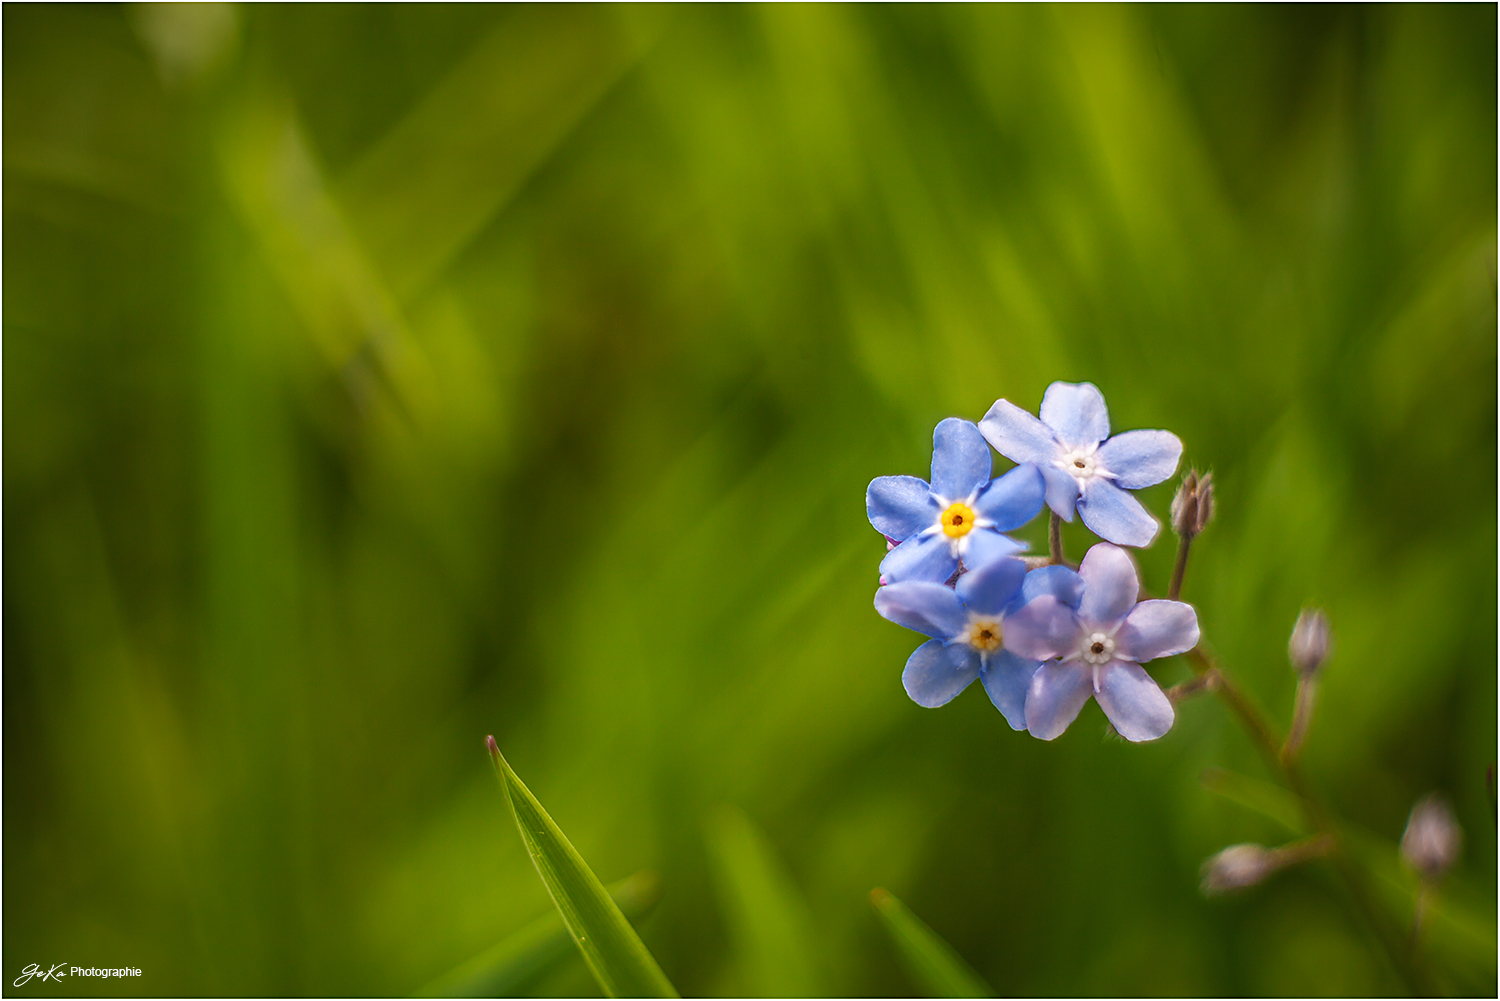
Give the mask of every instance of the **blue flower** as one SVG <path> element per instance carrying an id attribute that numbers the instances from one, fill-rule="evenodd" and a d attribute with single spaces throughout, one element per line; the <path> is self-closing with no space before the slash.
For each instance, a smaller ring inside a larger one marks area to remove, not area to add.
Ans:
<path id="1" fill-rule="evenodd" d="M 1129 492 L 1162 482 L 1174 474 L 1183 448 L 1179 438 L 1163 430 L 1131 430 L 1111 437 L 1105 401 L 1095 385 L 1055 382 L 1045 391 L 1039 419 L 1003 399 L 998 400 L 979 424 L 982 434 L 999 452 L 1014 461 L 1035 463 L 1046 479 L 1046 503 L 1062 518 L 1071 522 L 1075 506 L 1085 525 L 1101 538 L 1120 545 L 1146 546 L 1154 539 L 1160 524 Z"/>
<path id="2" fill-rule="evenodd" d="M 1090 548 L 1078 570 L 1084 589 L 1076 608 L 1054 595 L 1041 594 L 1010 614 L 1006 623 L 1006 646 L 1021 656 L 1047 661 L 1033 675 L 1025 701 L 1025 721 L 1032 735 L 1048 741 L 1062 734 L 1092 695 L 1118 732 L 1130 741 L 1152 740 L 1165 734 L 1174 722 L 1173 705 L 1139 663 L 1188 651 L 1198 642 L 1199 629 L 1194 609 L 1186 603 L 1167 600 L 1136 601 L 1139 586 L 1135 568 L 1125 551 L 1105 542 Z"/>
<path id="3" fill-rule="evenodd" d="M 981 679 L 990 699 L 1014 730 L 1026 730 L 1025 698 L 1040 662 L 1007 650 L 1006 615 L 1042 597 L 1062 608 L 1078 601 L 1083 582 L 1072 570 L 1057 565 L 1027 572 L 1022 560 L 1002 557 L 962 576 L 954 589 L 932 582 L 912 581 L 884 586 L 875 595 L 875 608 L 887 619 L 932 637 L 911 655 L 903 673 L 903 684 L 910 697 L 923 707 L 935 708 L 952 700 L 977 677 Z"/>
<path id="4" fill-rule="evenodd" d="M 959 568 L 961 559 L 969 571 L 1026 548 L 1001 533 L 1020 527 L 1037 514 L 1045 496 L 1045 480 L 1034 465 L 1022 465 L 991 482 L 991 454 L 983 436 L 973 422 L 948 417 L 935 428 L 931 484 L 914 476 L 884 476 L 872 481 L 867 492 L 867 510 L 872 526 L 897 543 L 880 565 L 883 583 L 911 580 L 945 583 Z"/>

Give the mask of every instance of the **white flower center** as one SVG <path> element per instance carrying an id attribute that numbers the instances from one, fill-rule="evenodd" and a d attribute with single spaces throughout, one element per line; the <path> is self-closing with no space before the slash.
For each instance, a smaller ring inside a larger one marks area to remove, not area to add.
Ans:
<path id="1" fill-rule="evenodd" d="M 971 613 L 970 619 L 961 639 L 973 648 L 982 652 L 991 652 L 1000 648 L 1003 642 L 1003 632 L 1001 620 L 997 617 L 975 615 Z"/>
<path id="2" fill-rule="evenodd" d="M 1114 659 L 1114 653 L 1116 645 L 1112 637 L 1102 632 L 1094 632 L 1085 636 L 1079 648 L 1079 655 L 1084 662 L 1094 665 L 1104 665 Z"/>
<path id="3" fill-rule="evenodd" d="M 1081 487 L 1092 479 L 1099 478 L 1113 479 L 1114 475 L 1101 464 L 1096 454 L 1098 446 L 1097 443 L 1070 449 L 1054 461 L 1054 465 L 1066 471 L 1076 479 Z"/>

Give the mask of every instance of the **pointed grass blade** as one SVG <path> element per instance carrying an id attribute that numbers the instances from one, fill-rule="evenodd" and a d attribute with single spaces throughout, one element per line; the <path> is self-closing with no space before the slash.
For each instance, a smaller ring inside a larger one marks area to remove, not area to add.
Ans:
<path id="1" fill-rule="evenodd" d="M 560 829 L 506 762 L 492 736 L 486 741 L 501 787 L 531 857 L 568 930 L 605 994 L 611 997 L 672 997 L 679 996 L 609 894 Z"/>
<path id="2" fill-rule="evenodd" d="M 878 886 L 870 892 L 870 900 L 898 949 L 898 955 L 916 985 L 933 998 L 986 998 L 995 996 L 994 991 L 951 946 L 893 895 Z"/>
<path id="3" fill-rule="evenodd" d="M 715 884 L 736 958 L 738 981 L 733 991 L 749 997 L 816 997 L 824 995 L 817 960 L 813 918 L 801 893 L 773 847 L 743 811 L 727 806 L 712 811 L 704 820 L 705 838 Z"/>
<path id="4" fill-rule="evenodd" d="M 498 943 L 429 983 L 417 993 L 422 997 L 472 998 L 524 996 L 530 993 L 526 988 L 574 953 L 571 938 L 557 910 L 552 909 Z M 656 872 L 641 871 L 606 888 L 626 919 L 636 919 L 648 913 L 660 898 L 662 880 Z"/>

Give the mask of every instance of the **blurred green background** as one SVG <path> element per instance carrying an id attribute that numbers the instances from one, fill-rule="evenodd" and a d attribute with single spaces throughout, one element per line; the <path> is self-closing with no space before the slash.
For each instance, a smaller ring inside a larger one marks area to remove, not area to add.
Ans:
<path id="1" fill-rule="evenodd" d="M 1494 994 L 1497 840 L 1485 773 L 1496 757 L 1496 7 L 959 7 L 5 6 L 4 27 L 4 979 L 10 993 L 399 994 L 413 991 L 551 908 L 498 792 L 481 744 L 488 732 L 605 882 L 654 868 L 665 893 L 641 934 L 684 994 L 912 994 L 866 895 L 892 889 L 1004 994 L 1383 994 L 1403 989 L 1330 869 L 1312 864 L 1228 900 L 1199 896 L 1199 863 L 1226 844 L 1293 835 L 1199 784 L 1209 766 L 1270 777 L 1221 703 L 1188 702 L 1167 739 L 1140 747 L 1109 739 L 1095 705 L 1055 744 L 1011 732 L 977 685 L 940 711 L 911 704 L 899 676 L 919 638 L 871 609 L 883 542 L 865 521 L 864 488 L 877 474 L 926 474 L 933 424 L 950 414 L 977 420 L 999 396 L 1034 410 L 1051 380 L 1095 381 L 1118 429 L 1168 427 L 1217 478 L 1220 516 L 1197 547 L 1185 592 L 1227 667 L 1284 728 L 1294 686 L 1284 642 L 1304 601 L 1327 607 L 1338 639 L 1305 755 L 1311 779 L 1361 832 L 1393 920 L 1409 921 L 1411 884 L 1394 851 L 1413 801 L 1433 789 L 1450 796 L 1468 841 L 1422 949 L 1444 990 Z M 30 962 L 141 967 L 134 981 L 8 986 Z M 576 959 L 526 988 L 547 995 L 596 990 Z M 1147 587 L 1164 591 L 1173 553 L 1169 539 L 1140 554 Z M 1154 666 L 1164 684 L 1191 674 L 1178 658 Z M 1164 517 L 1172 484 L 1142 494 Z M 1065 536 L 1075 559 L 1091 539 L 1076 525 Z"/>

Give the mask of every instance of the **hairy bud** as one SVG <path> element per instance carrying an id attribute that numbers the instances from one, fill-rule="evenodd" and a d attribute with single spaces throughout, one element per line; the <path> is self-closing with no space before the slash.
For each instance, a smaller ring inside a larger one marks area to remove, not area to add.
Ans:
<path id="1" fill-rule="evenodd" d="M 1278 868 L 1275 853 L 1260 845 L 1247 843 L 1227 847 L 1207 860 L 1203 865 L 1201 886 L 1202 892 L 1208 895 L 1215 895 L 1246 888 L 1259 883 Z"/>
<path id="2" fill-rule="evenodd" d="M 1170 512 L 1171 521 L 1174 531 L 1180 536 L 1190 539 L 1201 533 L 1211 519 L 1214 511 L 1212 472 L 1201 475 L 1191 469 L 1183 478 L 1182 482 L 1172 501 Z"/>
<path id="3" fill-rule="evenodd" d="M 1190 536 L 1194 534 L 1197 521 L 1197 475 L 1195 470 L 1190 470 L 1184 477 L 1172 500 L 1170 508 L 1170 516 L 1173 529 L 1179 536 Z"/>
<path id="4" fill-rule="evenodd" d="M 1401 841 L 1400 850 L 1404 860 L 1427 880 L 1437 880 L 1456 860 L 1462 845 L 1462 833 L 1446 801 L 1437 793 L 1426 796 L 1414 806 Z"/>
<path id="5" fill-rule="evenodd" d="M 1213 475 L 1211 471 L 1198 478 L 1197 489 L 1197 509 L 1196 532 L 1201 533 L 1207 526 L 1214 515 L 1214 490 Z"/>
<path id="6" fill-rule="evenodd" d="M 1320 609 L 1304 608 L 1297 619 L 1288 644 L 1289 658 L 1295 670 L 1304 677 L 1310 677 L 1316 674 L 1332 650 L 1332 634 L 1327 618 Z"/>

